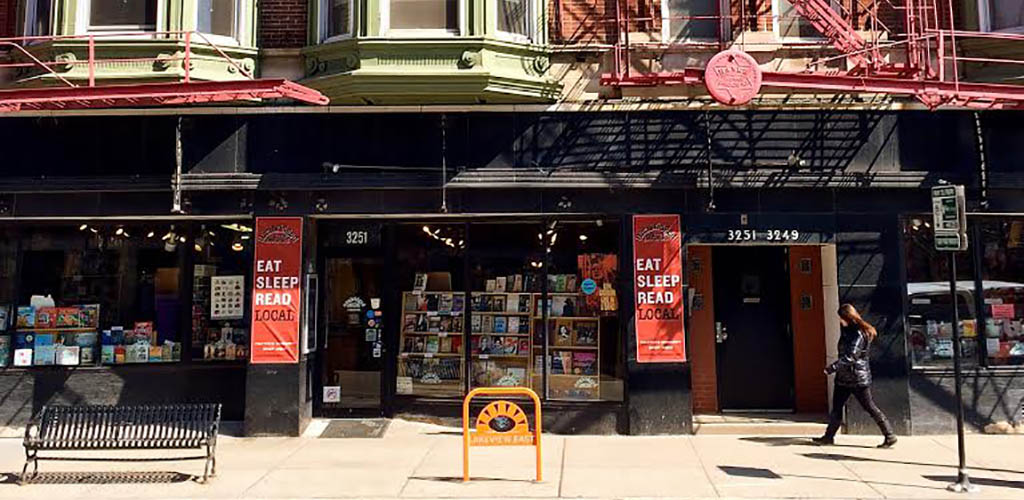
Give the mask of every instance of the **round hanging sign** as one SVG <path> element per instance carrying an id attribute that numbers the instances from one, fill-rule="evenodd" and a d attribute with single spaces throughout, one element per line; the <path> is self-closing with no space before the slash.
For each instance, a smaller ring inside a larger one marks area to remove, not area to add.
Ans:
<path id="1" fill-rule="evenodd" d="M 762 71 L 754 58 L 747 53 L 734 49 L 728 49 L 713 56 L 706 66 L 704 80 L 707 88 L 711 96 L 720 103 L 732 106 L 740 106 L 748 103 L 759 93 L 762 83 Z"/>
<path id="2" fill-rule="evenodd" d="M 589 295 L 593 294 L 597 289 L 597 285 L 595 281 L 590 278 L 586 278 L 588 279 L 584 279 L 581 285 L 581 290 L 584 294 Z"/>

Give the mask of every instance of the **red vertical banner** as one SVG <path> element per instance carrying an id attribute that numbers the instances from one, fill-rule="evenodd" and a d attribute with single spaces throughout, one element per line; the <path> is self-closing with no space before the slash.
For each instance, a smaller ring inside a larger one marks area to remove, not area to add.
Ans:
<path id="1" fill-rule="evenodd" d="M 254 284 L 252 309 L 251 362 L 259 364 L 272 363 L 297 363 L 299 358 L 299 346 L 302 249 L 302 217 L 263 217 L 256 219 L 255 229 Z"/>
<path id="2" fill-rule="evenodd" d="M 635 324 L 637 347 L 637 363 L 686 362 L 685 340 L 683 318 L 683 270 L 681 249 L 682 241 L 679 215 L 637 215 L 633 217 L 634 253 Z"/>

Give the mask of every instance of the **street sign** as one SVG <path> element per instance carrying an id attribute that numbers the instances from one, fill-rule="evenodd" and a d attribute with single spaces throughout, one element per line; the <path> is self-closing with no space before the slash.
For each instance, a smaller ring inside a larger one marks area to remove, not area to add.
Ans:
<path id="1" fill-rule="evenodd" d="M 933 225 L 934 231 L 935 249 L 942 251 L 963 251 L 967 250 L 968 241 L 966 235 L 966 215 L 964 186 L 945 185 L 932 188 Z"/>

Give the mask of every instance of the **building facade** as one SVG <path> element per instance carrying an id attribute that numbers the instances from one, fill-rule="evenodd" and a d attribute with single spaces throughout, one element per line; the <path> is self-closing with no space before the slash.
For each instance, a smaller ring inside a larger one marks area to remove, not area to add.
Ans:
<path id="1" fill-rule="evenodd" d="M 324 108 L 276 99 L 220 104 L 60 110 L 27 108 L 0 114 L 5 145 L 0 186 L 1 420 L 16 427 L 44 404 L 210 401 L 224 403 L 225 419 L 244 421 L 248 435 L 298 435 L 311 417 L 374 416 L 456 419 L 466 392 L 477 386 L 526 385 L 543 396 L 548 428 L 564 433 L 693 433 L 698 415 L 769 411 L 823 416 L 829 410 L 829 381 L 821 370 L 835 355 L 838 304 L 853 302 L 880 330 L 872 351 L 876 398 L 901 434 L 941 433 L 953 430 L 952 346 L 948 262 L 932 245 L 929 191 L 941 182 L 964 184 L 969 198 L 969 251 L 957 255 L 957 299 L 965 338 L 967 422 L 975 428 L 1019 417 L 1024 396 L 1020 367 L 1024 360 L 1024 211 L 1018 145 L 1024 132 L 1008 89 L 982 110 L 969 85 L 1011 80 L 1014 37 L 955 41 L 964 59 L 931 66 L 885 44 L 906 36 L 904 14 L 836 2 L 835 13 L 851 30 L 822 30 L 806 16 L 806 2 L 579 2 L 439 0 L 427 10 L 401 1 L 153 1 L 127 9 L 119 1 L 0 1 L 0 36 L 39 36 L 0 58 L 0 93 L 72 83 L 92 88 L 137 83 L 228 82 L 254 77 L 290 79 L 330 98 Z M 637 360 L 633 216 L 678 214 L 682 232 L 683 305 L 688 362 L 660 365 Z M 267 304 L 260 220 L 297 220 L 295 363 L 260 363 L 252 324 Z M 763 68 L 767 85 L 746 107 L 716 104 L 703 85 L 684 82 L 687 72 L 728 47 L 743 49 Z M 956 27 L 998 34 L 1024 23 L 998 14 L 1000 1 L 953 4 Z M 956 71 L 966 93 L 926 95 L 888 73 L 898 67 Z M 887 88 L 833 90 L 834 80 L 793 78 L 818 65 L 842 72 L 874 71 Z M 848 409 L 847 432 L 873 432 L 873 422 L 858 408 Z M 24 63 L 25 52 L 61 65 Z"/>

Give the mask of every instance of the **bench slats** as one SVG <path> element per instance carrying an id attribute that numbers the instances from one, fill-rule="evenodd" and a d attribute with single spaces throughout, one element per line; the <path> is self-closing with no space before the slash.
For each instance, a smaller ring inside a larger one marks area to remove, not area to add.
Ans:
<path id="1" fill-rule="evenodd" d="M 37 418 L 39 427 L 37 435 L 26 439 L 26 446 L 39 450 L 126 449 L 156 448 L 163 449 L 188 449 L 199 448 L 209 443 L 220 417 L 220 404 L 190 404 L 186 405 L 140 406 L 44 406 Z"/>

